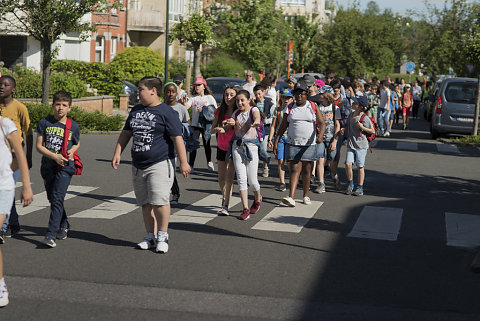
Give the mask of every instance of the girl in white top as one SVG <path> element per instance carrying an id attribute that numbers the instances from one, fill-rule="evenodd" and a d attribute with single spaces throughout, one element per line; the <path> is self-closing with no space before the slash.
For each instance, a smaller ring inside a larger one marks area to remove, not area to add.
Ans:
<path id="1" fill-rule="evenodd" d="M 273 105 L 272 109 L 276 107 L 277 105 L 278 98 L 278 94 L 275 87 L 277 81 L 276 77 L 271 74 L 272 73 L 267 73 L 263 80 L 262 79 L 261 83 L 267 90 L 265 96 L 265 97 L 270 99 L 273 103 Z"/>
<path id="2" fill-rule="evenodd" d="M 194 81 L 191 96 L 185 104 L 188 109 L 192 108 L 191 126 L 194 128 L 194 132 L 198 139 L 202 133 L 203 146 L 204 146 L 208 169 L 212 171 L 214 170 L 214 166 L 211 160 L 211 156 L 210 137 L 207 141 L 205 137 L 205 130 L 199 122 L 199 117 L 204 107 L 212 105 L 217 108 L 216 101 L 212 94 L 212 92 L 203 78 L 199 77 Z M 189 159 L 189 163 L 192 170 L 193 171 L 197 150 L 193 150 L 190 154 Z"/>
<path id="3" fill-rule="evenodd" d="M 243 206 L 243 211 L 239 219 L 245 220 L 249 218 L 250 214 L 254 214 L 259 210 L 262 199 L 260 191 L 260 185 L 258 181 L 258 165 L 259 161 L 258 152 L 258 145 L 252 142 L 244 142 L 244 140 L 256 140 L 258 137 L 257 127 L 259 127 L 261 118 L 259 108 L 250 106 L 250 96 L 248 90 L 241 90 L 237 93 L 236 100 L 238 110 L 233 113 L 232 118 L 223 121 L 224 125 L 233 125 L 235 129 L 235 134 L 232 144 L 232 156 L 237 178 L 241 198 Z M 248 185 L 253 186 L 255 199 L 250 209 L 248 207 Z M 247 147 L 250 152 L 252 159 L 248 159 L 246 151 Z"/>
<path id="4" fill-rule="evenodd" d="M 12 156 L 10 146 L 13 148 L 21 173 L 23 185 L 21 197 L 24 206 L 28 206 L 33 200 L 33 194 L 31 189 L 29 172 L 26 157 L 22 148 L 16 125 L 9 119 L 0 116 L 0 175 L 0 226 L 2 226 L 10 212 L 13 203 L 15 191 L 15 183 L 13 177 L 13 172 L 11 168 Z M 1 251 L 0 252 L 0 307 L 5 306 L 9 303 L 8 296 L 8 292 L 3 275 L 3 263 Z M 3 243 L 3 234 L 1 237 L 1 243 Z"/>

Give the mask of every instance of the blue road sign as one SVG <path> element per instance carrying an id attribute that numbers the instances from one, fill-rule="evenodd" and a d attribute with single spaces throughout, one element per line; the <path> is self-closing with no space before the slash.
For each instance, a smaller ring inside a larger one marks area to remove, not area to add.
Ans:
<path id="1" fill-rule="evenodd" d="M 414 71 L 415 69 L 415 63 L 413 62 L 407 62 L 406 67 L 406 71 L 409 72 Z"/>

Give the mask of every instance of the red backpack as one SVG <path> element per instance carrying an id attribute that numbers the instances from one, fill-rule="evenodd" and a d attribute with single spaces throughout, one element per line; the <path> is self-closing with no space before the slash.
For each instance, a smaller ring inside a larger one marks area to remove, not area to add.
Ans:
<path id="1" fill-rule="evenodd" d="M 374 118 L 369 116 L 368 117 L 366 113 L 363 113 L 360 119 L 360 123 L 361 122 L 367 117 L 369 118 L 372 124 L 372 128 L 373 128 L 375 132 L 372 134 L 365 133 L 369 146 L 369 149 L 371 153 L 372 151 L 370 147 L 370 142 L 372 142 L 377 136 L 376 124 Z M 360 136 L 362 136 L 362 131 L 360 131 Z"/>

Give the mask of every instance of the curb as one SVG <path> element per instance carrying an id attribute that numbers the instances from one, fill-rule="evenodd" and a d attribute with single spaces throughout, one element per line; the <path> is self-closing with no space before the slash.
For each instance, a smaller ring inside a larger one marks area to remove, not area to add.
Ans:
<path id="1" fill-rule="evenodd" d="M 444 138 L 437 139 L 440 141 L 440 142 L 448 144 L 453 144 L 466 147 L 475 147 L 480 146 L 480 143 L 475 143 L 459 142 Z"/>

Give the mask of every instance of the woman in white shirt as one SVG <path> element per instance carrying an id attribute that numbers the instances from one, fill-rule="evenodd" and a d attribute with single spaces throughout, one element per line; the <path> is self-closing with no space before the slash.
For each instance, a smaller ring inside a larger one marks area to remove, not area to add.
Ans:
<path id="1" fill-rule="evenodd" d="M 291 207 L 295 207 L 295 194 L 301 172 L 302 173 L 303 193 L 303 203 L 307 205 L 311 204 L 309 196 L 310 180 L 313 164 L 320 156 L 317 144 L 322 142 L 325 129 L 325 123 L 323 117 L 316 104 L 307 100 L 308 94 L 308 87 L 305 81 L 299 81 L 295 86 L 293 93 L 295 97 L 296 102 L 291 104 L 284 109 L 284 114 L 288 114 L 288 117 L 284 117 L 277 133 L 274 144 L 274 153 L 277 154 L 278 148 L 278 143 L 280 138 L 288 127 L 287 147 L 287 160 L 290 173 L 290 185 L 289 196 L 283 198 L 282 202 Z"/>

